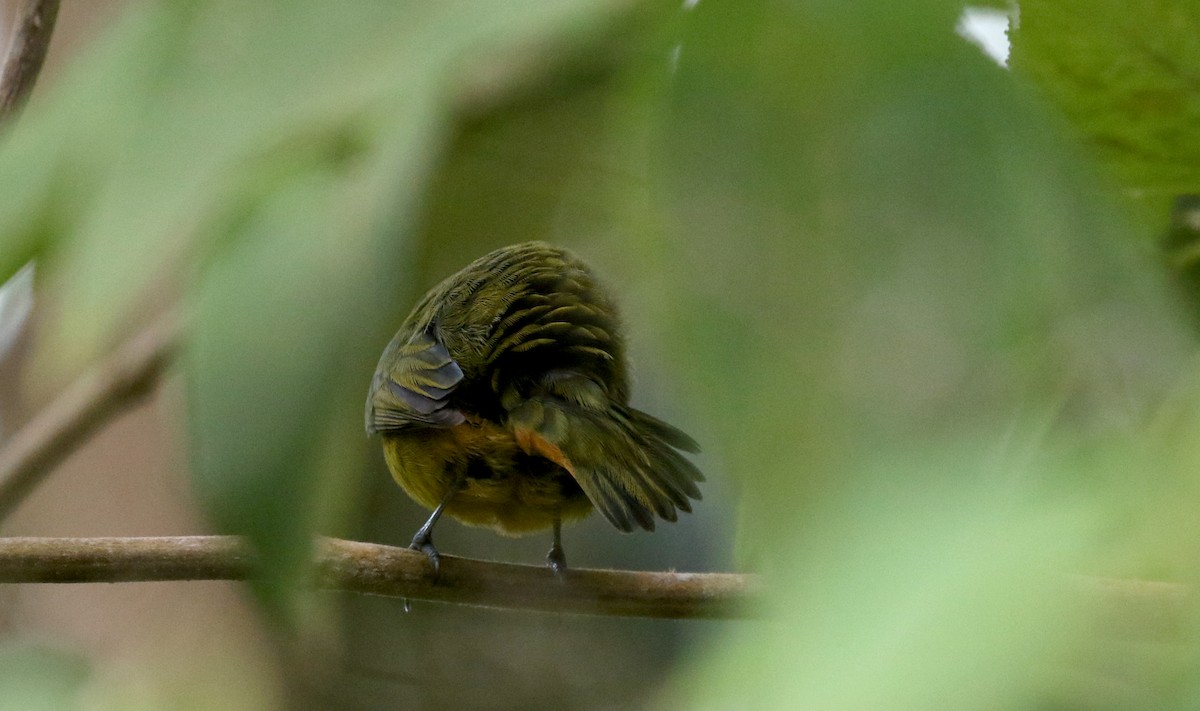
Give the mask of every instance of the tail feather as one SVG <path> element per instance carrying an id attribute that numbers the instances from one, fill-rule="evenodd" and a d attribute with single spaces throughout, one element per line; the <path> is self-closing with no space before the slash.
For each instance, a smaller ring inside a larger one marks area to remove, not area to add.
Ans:
<path id="1" fill-rule="evenodd" d="M 700 492 L 695 483 L 704 479 L 695 466 L 675 449 L 696 450 L 695 441 L 672 426 L 638 411 L 614 405 L 602 409 L 551 395 L 541 395 L 522 401 L 509 412 L 509 425 L 532 452 L 547 454 L 570 472 L 599 511 L 619 530 L 630 532 L 635 525 L 653 531 L 656 517 L 675 522 L 679 511 L 691 512 L 690 499 L 700 499 Z"/>
<path id="2" fill-rule="evenodd" d="M 656 438 L 677 449 L 692 453 L 699 453 L 701 449 L 699 444 L 687 434 L 675 427 L 653 416 L 639 410 L 628 408 L 628 412 L 637 427 L 647 434 Z"/>

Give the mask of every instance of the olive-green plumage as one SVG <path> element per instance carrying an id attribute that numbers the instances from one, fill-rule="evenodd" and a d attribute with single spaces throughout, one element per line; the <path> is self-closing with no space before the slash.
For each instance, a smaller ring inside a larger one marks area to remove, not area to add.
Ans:
<path id="1" fill-rule="evenodd" d="M 372 381 L 366 409 L 366 430 L 382 435 L 386 460 L 395 479 L 417 502 L 436 511 L 413 543 L 437 559 L 428 534 L 443 505 L 445 513 L 467 524 L 490 527 L 503 534 L 518 535 L 553 527 L 557 536 L 559 521 L 582 518 L 595 506 L 618 530 L 653 529 L 655 516 L 674 522 L 678 510 L 691 511 L 689 499 L 699 499 L 700 472 L 676 450 L 699 451 L 695 442 L 680 430 L 628 406 L 629 382 L 619 321 L 613 303 L 598 285 L 590 269 L 572 253 L 545 243 L 531 242 L 499 249 L 475 261 L 428 292 L 384 351 Z"/>

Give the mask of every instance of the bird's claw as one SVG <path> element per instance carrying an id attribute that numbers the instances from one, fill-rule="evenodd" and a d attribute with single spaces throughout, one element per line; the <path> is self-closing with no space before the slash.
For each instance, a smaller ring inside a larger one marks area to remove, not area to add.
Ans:
<path id="1" fill-rule="evenodd" d="M 409 547 L 410 549 L 418 551 L 426 555 L 432 565 L 434 576 L 437 577 L 440 572 L 440 555 L 432 541 L 431 536 L 418 533 L 413 539 Z"/>
<path id="2" fill-rule="evenodd" d="M 558 578 L 562 579 L 567 567 L 565 553 L 561 545 L 555 544 L 550 550 L 546 557 L 547 566 L 551 569 Z"/>

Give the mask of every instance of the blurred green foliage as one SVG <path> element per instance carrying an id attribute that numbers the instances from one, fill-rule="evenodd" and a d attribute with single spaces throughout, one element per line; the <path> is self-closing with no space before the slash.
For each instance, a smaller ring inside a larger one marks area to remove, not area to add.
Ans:
<path id="1" fill-rule="evenodd" d="M 738 705 L 802 708 L 1039 708 L 1064 694 L 1072 706 L 1119 678 L 1126 694 L 1114 707 L 1147 708 L 1184 702 L 1143 675 L 1068 662 L 1079 649 L 1099 648 L 1113 631 L 1089 628 L 1094 610 L 1070 574 L 1147 575 L 1148 560 L 1172 559 L 1171 580 L 1193 581 L 1195 546 L 1131 549 L 1115 545 L 1181 499 L 1138 501 L 1132 497 L 1182 477 L 1169 491 L 1195 503 L 1195 473 L 1185 466 L 1168 471 L 1160 450 L 1141 460 L 1141 427 L 1187 370 L 1194 343 L 1153 254 L 1136 238 L 1150 235 L 1114 187 L 1104 183 L 1067 128 L 1013 79 L 948 32 L 960 8 L 951 3 L 865 4 L 702 3 L 689 15 L 655 168 L 668 210 L 666 235 L 687 351 L 706 355 L 690 370 L 700 401 L 719 404 L 728 469 L 747 486 L 742 547 L 779 579 L 769 608 L 785 623 L 739 634 L 739 643 L 680 680 L 672 702 L 705 709 Z M 1137 630 L 1140 642 L 1173 649 L 1176 671 L 1195 658 L 1194 609 L 1184 608 L 1178 634 Z M 1036 16 L 1022 14 L 1023 32 L 1035 33 Z M 1070 48 L 1069 29 L 1057 41 Z"/>
<path id="2" fill-rule="evenodd" d="M 406 616 L 376 600 L 347 603 L 348 657 L 364 671 L 386 659 L 430 707 L 602 708 L 646 697 L 687 645 L 692 648 L 658 698 L 664 708 L 964 709 L 1186 709 L 1200 702 L 1197 625 L 1200 397 L 1193 330 L 1153 244 L 1158 224 L 1133 197 L 1195 191 L 1197 15 L 1184 0 L 1094 4 L 1046 0 L 1023 3 L 1009 74 L 953 33 L 962 6 L 942 0 L 871 3 L 704 0 L 676 5 L 546 1 L 527 3 L 139 3 L 4 137 L 0 163 L 0 270 L 9 275 L 36 255 L 53 312 L 41 353 L 66 371 L 106 348 L 135 320 L 147 295 L 179 292 L 191 327 L 185 366 L 196 489 L 219 530 L 250 535 L 261 548 L 277 593 L 301 576 L 311 531 L 346 531 L 395 541 L 402 502 L 360 432 L 360 404 L 378 352 L 419 291 L 490 248 L 531 238 L 574 246 L 619 288 L 633 342 L 638 392 L 703 441 L 711 482 L 700 515 L 651 537 L 624 538 L 590 523 L 568 532 L 595 560 L 660 567 L 728 560 L 725 544 L 769 581 L 760 621 L 695 633 L 670 624 L 507 618 L 485 632 L 487 614 L 440 608 Z M 350 678 L 329 686 L 348 708 L 389 707 L 399 692 Z M 461 552 L 507 556 L 514 545 L 479 534 Z M 262 597 L 281 620 L 297 613 L 289 594 Z M 732 544 L 721 521 L 736 493 L 739 524 Z M 535 560 L 545 542 L 518 549 Z"/>
<path id="3" fill-rule="evenodd" d="M 81 707 L 81 689 L 89 680 L 90 671 L 86 660 L 80 656 L 59 650 L 35 645 L 8 643 L 0 647 L 0 706 L 1 711 L 67 711 Z"/>

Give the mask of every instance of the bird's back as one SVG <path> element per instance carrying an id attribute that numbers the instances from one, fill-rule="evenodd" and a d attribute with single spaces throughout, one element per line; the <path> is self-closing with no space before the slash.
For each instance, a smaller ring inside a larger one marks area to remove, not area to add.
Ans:
<path id="1" fill-rule="evenodd" d="M 582 372 L 605 388 L 606 396 L 624 405 L 628 400 L 628 375 L 616 306 L 597 282 L 589 267 L 570 251 L 542 242 L 528 242 L 501 249 L 483 256 L 431 289 L 410 315 L 382 357 L 371 389 L 374 397 L 394 369 L 404 343 L 426 332 L 443 345 L 464 374 L 450 401 L 459 409 L 495 420 L 502 417 L 502 399 L 522 396 L 540 379 L 566 371 Z M 373 430 L 368 409 L 368 429 Z"/>

